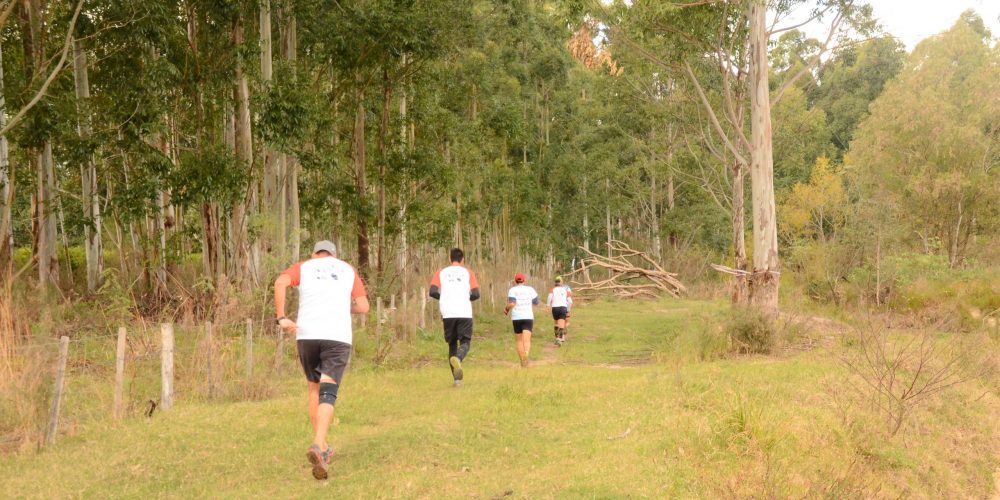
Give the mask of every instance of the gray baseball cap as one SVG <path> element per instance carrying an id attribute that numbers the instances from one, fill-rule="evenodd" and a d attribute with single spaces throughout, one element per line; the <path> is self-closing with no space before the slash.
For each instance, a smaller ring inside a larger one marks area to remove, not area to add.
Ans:
<path id="1" fill-rule="evenodd" d="M 331 242 L 327 240 L 322 240 L 314 243 L 313 253 L 324 251 L 328 252 L 332 256 L 336 256 L 336 246 Z"/>

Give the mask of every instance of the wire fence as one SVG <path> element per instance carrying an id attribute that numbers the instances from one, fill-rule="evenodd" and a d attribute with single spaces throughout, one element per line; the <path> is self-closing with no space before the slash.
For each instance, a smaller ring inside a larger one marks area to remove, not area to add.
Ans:
<path id="1" fill-rule="evenodd" d="M 31 341 L 13 347 L 13 378 L 0 385 L 0 451 L 33 446 L 90 425 L 153 416 L 176 404 L 260 400 L 276 396 L 281 382 L 299 371 L 294 338 L 280 333 L 277 325 L 248 319 L 222 323 L 154 325 L 142 323 L 112 331 L 80 333 L 80 337 Z M 440 318 L 437 306 L 427 296 L 426 287 L 410 293 L 372 300 L 369 314 L 354 317 L 356 356 L 380 365 L 397 344 L 415 339 L 417 331 L 434 327 Z M 502 307 L 501 291 L 488 288 L 476 306 L 477 311 Z M 60 357 L 62 341 L 66 341 L 66 359 Z M 62 374 L 61 391 L 57 391 L 60 366 Z"/>
<path id="2" fill-rule="evenodd" d="M 152 415 L 163 410 L 166 329 L 133 328 L 126 331 L 119 351 L 119 333 L 106 333 L 65 339 L 66 359 L 60 357 L 61 340 L 44 340 L 16 346 L 12 349 L 13 376 L 0 386 L 0 449 L 21 448 L 42 442 L 46 434 L 74 433 L 80 426 Z M 281 335 L 274 324 L 262 325 L 248 320 L 218 325 L 171 325 L 173 347 L 168 351 L 172 359 L 171 398 L 176 403 L 267 399 L 275 394 L 278 381 L 293 367 L 294 346 Z M 61 392 L 56 378 L 62 371 Z"/>

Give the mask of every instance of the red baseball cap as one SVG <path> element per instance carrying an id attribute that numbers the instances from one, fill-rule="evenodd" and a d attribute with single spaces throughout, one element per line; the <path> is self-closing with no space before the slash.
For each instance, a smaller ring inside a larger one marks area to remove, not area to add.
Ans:
<path id="1" fill-rule="evenodd" d="M 514 280 L 515 282 L 520 283 L 525 281 L 525 276 L 523 273 L 519 272 L 515 274 Z"/>

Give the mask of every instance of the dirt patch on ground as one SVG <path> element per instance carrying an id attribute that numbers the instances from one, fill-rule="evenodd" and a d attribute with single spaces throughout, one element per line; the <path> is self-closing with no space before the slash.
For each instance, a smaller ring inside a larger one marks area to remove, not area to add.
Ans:
<path id="1" fill-rule="evenodd" d="M 813 349 L 830 347 L 843 335 L 850 330 L 849 326 L 836 320 L 826 317 L 785 313 L 780 313 L 778 320 L 778 330 L 782 337 L 790 339 L 778 349 L 778 354 L 786 356 L 813 350 Z"/>

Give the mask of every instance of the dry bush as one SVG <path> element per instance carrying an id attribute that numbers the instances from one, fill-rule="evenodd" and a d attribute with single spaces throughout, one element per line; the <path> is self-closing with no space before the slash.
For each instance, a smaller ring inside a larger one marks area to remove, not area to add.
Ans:
<path id="1" fill-rule="evenodd" d="M 837 356 L 852 374 L 851 384 L 884 419 L 885 429 L 889 436 L 896 435 L 914 408 L 940 392 L 977 376 L 977 367 L 981 366 L 973 355 L 977 347 L 974 342 L 963 342 L 961 337 L 947 334 L 936 334 L 940 329 L 925 329 L 914 332 L 891 333 L 888 328 L 870 321 L 849 338 L 853 348 Z"/>
<path id="2" fill-rule="evenodd" d="M 732 310 L 725 327 L 735 352 L 741 354 L 769 354 L 775 345 L 777 337 L 776 326 L 773 320 L 765 314 L 750 308 L 739 307 Z"/>
<path id="3" fill-rule="evenodd" d="M 10 377 L 0 377 L 0 418 L 0 451 L 11 450 L 19 450 L 41 442 L 48 417 L 51 390 L 52 368 L 56 363 L 55 354 L 58 348 L 55 343 L 48 343 L 16 347 L 12 351 Z"/>

